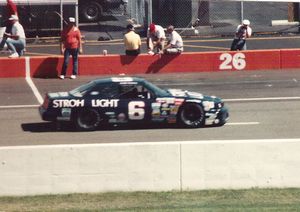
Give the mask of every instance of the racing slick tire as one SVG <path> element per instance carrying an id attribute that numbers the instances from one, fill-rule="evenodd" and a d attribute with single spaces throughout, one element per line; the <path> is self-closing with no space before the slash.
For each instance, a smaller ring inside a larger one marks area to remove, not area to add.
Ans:
<path id="1" fill-rule="evenodd" d="M 187 104 L 185 104 L 180 110 L 178 116 L 179 121 L 180 125 L 189 128 L 196 128 L 204 126 L 205 122 L 205 113 L 203 107 L 197 104 L 191 103 Z"/>
<path id="2" fill-rule="evenodd" d="M 225 125 L 227 120 L 228 120 L 229 114 L 228 116 L 228 112 L 223 112 L 219 114 L 218 115 L 217 120 L 218 118 L 219 122 L 214 124 L 214 126 L 219 127 Z"/>
<path id="3" fill-rule="evenodd" d="M 94 1 L 88 1 L 87 3 L 83 4 L 81 9 L 80 11 L 81 17 L 85 20 L 83 21 L 94 22 L 99 21 L 103 14 L 103 7 L 98 3 Z"/>
<path id="4" fill-rule="evenodd" d="M 74 121 L 77 129 L 81 131 L 91 131 L 95 130 L 99 127 L 101 120 L 100 114 L 94 109 L 85 109 L 78 111 L 75 116 Z"/>

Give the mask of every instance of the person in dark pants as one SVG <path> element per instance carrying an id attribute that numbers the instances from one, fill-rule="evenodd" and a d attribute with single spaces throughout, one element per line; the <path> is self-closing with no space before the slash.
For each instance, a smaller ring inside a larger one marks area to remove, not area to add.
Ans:
<path id="1" fill-rule="evenodd" d="M 82 54 L 82 48 L 81 33 L 78 27 L 75 26 L 75 18 L 71 17 L 70 16 L 67 27 L 62 31 L 61 36 L 61 52 L 64 56 L 64 61 L 61 72 L 60 78 L 63 79 L 65 78 L 66 72 L 68 66 L 69 60 L 70 55 L 72 55 L 73 61 L 73 70 L 72 74 L 70 78 L 72 79 L 76 79 L 78 72 L 78 53 Z"/>
<path id="2" fill-rule="evenodd" d="M 7 20 L 5 21 L 5 25 L 6 27 L 5 32 L 1 42 L 0 45 L 0 51 L 2 50 L 6 42 L 7 36 L 4 36 L 7 34 L 11 34 L 13 24 L 9 18 L 14 17 L 18 17 L 17 7 L 15 3 L 11 0 L 7 0 L 6 10 Z"/>
<path id="3" fill-rule="evenodd" d="M 242 50 L 246 50 L 246 39 L 252 36 L 252 30 L 249 25 L 250 25 L 250 21 L 248 20 L 243 20 L 242 24 L 238 26 L 236 30 L 234 39 L 231 46 L 231 51 Z"/>
<path id="4" fill-rule="evenodd" d="M 126 55 L 130 55 L 135 56 L 139 54 L 140 54 L 141 43 L 141 39 L 139 35 L 138 34 L 134 32 L 134 27 L 132 24 L 128 24 L 126 28 L 127 28 L 127 32 L 124 36 L 124 42 L 126 50 L 126 52 L 125 50 Z"/>

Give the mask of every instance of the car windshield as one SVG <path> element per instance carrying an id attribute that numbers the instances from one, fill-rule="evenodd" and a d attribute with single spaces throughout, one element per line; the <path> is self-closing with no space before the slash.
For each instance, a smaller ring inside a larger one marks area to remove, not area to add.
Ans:
<path id="1" fill-rule="evenodd" d="M 149 88 L 148 89 L 152 90 L 157 96 L 167 96 L 171 94 L 166 90 L 162 89 L 155 85 L 147 81 L 145 81 L 145 86 Z"/>
<path id="2" fill-rule="evenodd" d="M 94 82 L 90 82 L 86 84 L 85 84 L 74 89 L 69 92 L 72 95 L 76 97 L 83 97 L 83 95 L 93 87 L 95 86 L 95 83 Z"/>

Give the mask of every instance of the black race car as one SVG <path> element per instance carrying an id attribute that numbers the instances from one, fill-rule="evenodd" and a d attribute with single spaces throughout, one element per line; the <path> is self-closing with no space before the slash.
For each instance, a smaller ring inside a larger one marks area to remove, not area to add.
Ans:
<path id="1" fill-rule="evenodd" d="M 94 80 L 75 89 L 69 92 L 47 93 L 43 103 L 38 109 L 43 120 L 48 121 L 70 121 L 74 123 L 78 130 L 94 130 L 102 125 L 111 124 L 123 124 L 138 123 L 142 124 L 160 122 L 175 123 L 184 127 L 195 128 L 210 124 L 212 125 L 221 126 L 225 124 L 228 118 L 228 111 L 221 99 L 216 97 L 203 95 L 199 93 L 176 89 L 162 89 L 144 79 L 135 77 L 115 77 Z"/>

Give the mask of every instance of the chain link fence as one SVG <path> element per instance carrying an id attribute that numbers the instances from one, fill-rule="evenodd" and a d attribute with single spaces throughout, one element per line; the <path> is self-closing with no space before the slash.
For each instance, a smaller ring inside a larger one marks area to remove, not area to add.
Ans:
<path id="1" fill-rule="evenodd" d="M 153 22 L 167 28 L 168 25 L 174 25 L 184 35 L 217 36 L 232 36 L 237 26 L 241 23 L 243 19 L 249 19 L 254 33 L 258 35 L 272 34 L 276 33 L 280 34 L 289 33 L 299 33 L 299 2 L 275 1 L 249 1 L 245 0 L 241 1 L 235 0 L 128 0 L 127 13 L 127 17 L 142 27 L 145 32 L 149 23 Z"/>
<path id="2" fill-rule="evenodd" d="M 240 24 L 243 19 L 249 19 L 254 33 L 260 34 L 271 33 L 283 33 L 298 32 L 299 22 L 299 3 L 283 2 L 273 2 L 253 1 L 249 2 L 245 1 L 223 1 L 183 0 L 153 0 L 153 21 L 165 27 L 170 24 L 171 24 L 178 28 L 185 28 L 185 31 L 193 27 L 197 28 L 196 33 L 205 36 L 219 36 L 231 34 L 234 32 L 238 24 Z"/>
<path id="3" fill-rule="evenodd" d="M 62 26 L 65 22 L 61 20 L 66 20 L 70 16 L 75 17 L 76 13 L 76 1 L 66 0 L 65 2 L 58 0 L 53 0 L 48 2 L 44 1 L 33 1 L 25 0 L 27 1 L 17 1 L 13 1 L 16 3 L 18 12 L 19 20 L 23 26 L 25 30 L 27 37 L 37 37 L 35 36 L 43 37 L 56 36 L 60 34 L 60 31 L 63 26 Z M 0 13 L 1 27 L 5 27 L 5 22 L 8 18 L 7 13 L 6 1 L 0 1 Z M 63 2 L 63 4 L 60 3 Z"/>
<path id="4" fill-rule="evenodd" d="M 237 25 L 244 19 L 249 19 L 254 33 L 260 34 L 273 33 L 298 33 L 299 7 L 299 3 L 286 2 L 254 1 L 198 0 L 77 0 L 60 0 L 44 1 L 16 0 L 18 8 L 20 20 L 26 31 L 28 37 L 58 36 L 62 27 L 61 18 L 66 19 L 70 16 L 78 16 L 81 29 L 86 33 L 99 33 L 101 32 L 109 34 L 109 39 L 118 39 L 122 38 L 126 25 L 130 22 L 136 24 L 140 34 L 144 35 L 149 23 L 153 22 L 166 27 L 171 24 L 175 26 L 184 35 L 221 36 L 232 35 L 235 30 Z M 2 23 L 5 18 L 6 0 L 0 0 L 0 18 Z M 78 9 L 78 14 L 76 12 L 76 6 Z"/>

